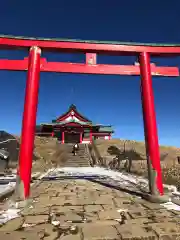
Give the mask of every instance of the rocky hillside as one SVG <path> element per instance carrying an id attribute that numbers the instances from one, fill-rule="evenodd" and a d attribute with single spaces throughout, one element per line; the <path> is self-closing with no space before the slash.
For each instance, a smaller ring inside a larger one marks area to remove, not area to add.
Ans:
<path id="1" fill-rule="evenodd" d="M 102 157 L 111 158 L 109 157 L 117 155 L 125 150 L 127 156 L 131 156 L 133 160 L 141 160 L 146 159 L 146 153 L 145 146 L 144 142 L 133 141 L 131 140 L 112 139 L 110 140 L 96 140 L 96 145 Z M 180 155 L 180 148 L 178 148 L 167 146 L 160 146 L 160 149 L 161 161 L 176 161 L 177 156 Z"/>
<path id="2" fill-rule="evenodd" d="M 145 150 L 145 146 L 144 142 L 142 142 L 132 141 L 128 140 L 113 139 L 108 141 L 106 140 L 97 140 L 96 139 L 95 144 L 101 157 L 105 159 L 107 165 L 110 163 L 115 156 L 121 155 L 122 160 L 126 157 L 130 157 L 132 160 L 132 167 L 131 172 L 135 174 L 142 175 L 147 177 L 147 166 Z M 180 190 L 180 165 L 177 160 L 177 156 L 180 156 L 180 148 L 173 147 L 167 146 L 160 146 L 161 165 L 164 181 L 165 182 L 169 184 L 173 184 L 177 186 Z M 121 165 L 120 170 L 123 170 L 123 166 Z M 125 148 L 125 154 L 123 153 Z"/>

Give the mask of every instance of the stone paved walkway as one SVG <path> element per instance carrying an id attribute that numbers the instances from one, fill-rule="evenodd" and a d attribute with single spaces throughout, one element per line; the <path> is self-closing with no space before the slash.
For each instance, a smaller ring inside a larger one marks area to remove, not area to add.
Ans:
<path id="1" fill-rule="evenodd" d="M 124 240 L 131 239 L 180 239 L 180 219 L 177 212 L 173 211 L 169 211 L 158 204 L 153 204 L 123 192 L 109 188 L 84 180 L 63 180 L 61 181 L 53 181 L 43 182 L 37 186 L 35 184 L 32 188 L 32 200 L 28 207 L 21 209 L 21 217 L 11 220 L 0 228 L 0 239 L 5 240 L 17 240 L 22 239 L 35 240 L 37 239 L 52 240 L 58 239 L 63 240 L 113 240 L 120 239 Z"/>

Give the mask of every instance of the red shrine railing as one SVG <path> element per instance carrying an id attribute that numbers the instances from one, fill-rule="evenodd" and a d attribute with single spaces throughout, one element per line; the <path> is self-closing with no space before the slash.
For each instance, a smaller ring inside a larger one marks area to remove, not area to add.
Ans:
<path id="1" fill-rule="evenodd" d="M 21 143 L 19 161 L 19 168 L 18 172 L 20 180 L 23 184 L 24 188 L 24 197 L 27 198 L 29 196 L 31 175 L 32 161 L 37 109 L 40 71 L 49 72 L 83 73 L 96 74 L 136 75 L 141 75 L 141 94 L 145 136 L 148 164 L 150 195 L 152 199 L 156 199 L 163 194 L 163 188 L 158 139 L 154 101 L 152 82 L 152 76 L 166 76 L 175 77 L 179 76 L 179 70 L 177 67 L 157 66 L 150 62 L 150 55 L 161 55 L 165 57 L 176 55 L 180 55 L 180 45 L 166 44 L 146 44 L 132 43 L 110 42 L 88 41 L 73 40 L 53 39 L 42 39 L 8 36 L 0 36 L 0 49 L 30 49 L 29 57 L 22 60 L 14 60 L 0 59 L 0 70 L 11 70 L 28 71 L 27 78 L 22 129 Z M 61 52 L 82 52 L 86 54 L 86 60 L 85 64 L 56 62 L 48 62 L 45 58 L 41 58 L 41 51 L 49 50 Z M 113 55 L 137 55 L 140 61 L 134 65 L 119 65 L 97 64 L 97 54 L 106 54 Z"/>

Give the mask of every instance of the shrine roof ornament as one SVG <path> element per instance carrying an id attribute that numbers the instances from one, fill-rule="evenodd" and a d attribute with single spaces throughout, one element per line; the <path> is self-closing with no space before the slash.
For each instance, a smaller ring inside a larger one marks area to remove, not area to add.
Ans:
<path id="1" fill-rule="evenodd" d="M 73 110 L 77 110 L 77 109 L 76 105 L 72 104 L 69 106 L 69 111 Z"/>

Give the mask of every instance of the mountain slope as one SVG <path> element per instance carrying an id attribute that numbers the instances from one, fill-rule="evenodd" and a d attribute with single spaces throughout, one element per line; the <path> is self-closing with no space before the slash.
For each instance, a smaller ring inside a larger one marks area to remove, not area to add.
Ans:
<path id="1" fill-rule="evenodd" d="M 113 158 L 119 154 L 121 154 L 122 160 L 126 157 L 131 157 L 132 161 L 132 167 L 131 172 L 135 174 L 142 175 L 147 177 L 147 165 L 146 156 L 145 143 L 136 141 L 116 139 L 111 139 L 113 140 L 97 140 L 96 139 L 95 144 L 99 152 L 101 157 L 103 157 L 106 161 L 106 165 L 107 165 L 111 162 Z M 176 186 L 180 189 L 180 165 L 177 160 L 177 156 L 180 156 L 180 148 L 173 147 L 167 146 L 160 146 L 161 165 L 163 178 L 165 183 L 177 185 Z M 123 166 L 121 164 L 120 170 L 123 170 Z M 124 152 L 124 148 L 125 150 L 125 155 Z"/>

